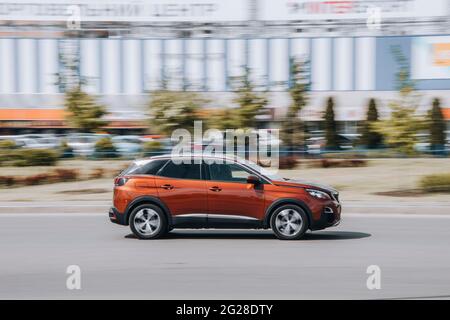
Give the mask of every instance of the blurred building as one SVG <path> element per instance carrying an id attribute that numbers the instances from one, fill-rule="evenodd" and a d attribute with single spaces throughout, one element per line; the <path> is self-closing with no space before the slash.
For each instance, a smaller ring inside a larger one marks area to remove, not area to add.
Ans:
<path id="1" fill-rule="evenodd" d="M 343 132 L 355 134 L 358 121 L 364 120 L 368 98 L 377 98 L 382 116 L 388 114 L 387 103 L 396 96 L 396 74 L 399 67 L 392 52 L 393 47 L 399 48 L 409 62 L 411 75 L 422 95 L 421 112 L 430 107 L 432 98 L 440 97 L 443 107 L 450 108 L 450 2 L 445 0 L 382 0 L 378 1 L 348 0 L 327 1 L 323 0 L 186 0 L 108 1 L 52 0 L 48 3 L 34 0 L 0 2 L 0 131 L 7 132 L 30 130 L 62 131 L 69 128 L 64 121 L 62 88 L 57 82 L 57 74 L 63 72 L 62 57 L 69 46 L 79 58 L 79 76 L 86 81 L 86 90 L 108 106 L 112 129 L 143 131 L 146 108 L 150 93 L 165 84 L 171 89 L 199 91 L 215 98 L 211 107 L 228 107 L 232 105 L 231 79 L 242 74 L 244 67 L 249 67 L 258 90 L 268 90 L 271 110 L 264 120 L 267 125 L 283 116 L 289 103 L 289 81 L 290 57 L 309 61 L 311 69 L 312 99 L 302 114 L 312 127 L 320 120 L 327 96 L 334 96 L 336 104 L 336 113 Z M 448 120 L 450 113 L 447 108 L 445 112 Z"/>

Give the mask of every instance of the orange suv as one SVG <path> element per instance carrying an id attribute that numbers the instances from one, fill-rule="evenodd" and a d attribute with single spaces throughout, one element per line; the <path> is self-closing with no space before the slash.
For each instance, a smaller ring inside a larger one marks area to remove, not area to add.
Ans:
<path id="1" fill-rule="evenodd" d="M 218 228 L 271 229 L 279 239 L 292 240 L 301 238 L 307 230 L 318 230 L 337 225 L 340 221 L 341 208 L 337 191 L 333 188 L 296 180 L 286 179 L 276 175 L 266 174 L 264 169 L 249 161 L 218 157 L 194 156 L 188 158 L 175 158 L 171 155 L 154 157 L 135 161 L 115 179 L 113 207 L 109 211 L 110 221 L 122 225 L 129 225 L 133 233 L 140 239 L 153 239 L 161 237 L 174 228 Z"/>

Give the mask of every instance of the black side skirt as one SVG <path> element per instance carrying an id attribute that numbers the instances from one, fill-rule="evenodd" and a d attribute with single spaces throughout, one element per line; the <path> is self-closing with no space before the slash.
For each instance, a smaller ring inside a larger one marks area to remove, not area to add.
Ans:
<path id="1" fill-rule="evenodd" d="M 214 215 L 206 215 L 202 216 L 190 215 L 182 215 L 178 216 L 172 216 L 172 228 L 186 228 L 201 229 L 205 228 L 228 229 L 259 229 L 263 228 L 263 221 L 255 219 L 251 219 L 239 217 L 235 218 L 231 216 L 223 217 L 214 217 Z"/>

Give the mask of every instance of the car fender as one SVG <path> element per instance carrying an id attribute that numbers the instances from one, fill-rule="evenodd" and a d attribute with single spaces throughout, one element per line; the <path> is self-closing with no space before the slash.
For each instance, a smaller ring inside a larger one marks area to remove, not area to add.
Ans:
<path id="1" fill-rule="evenodd" d="M 172 225 L 172 217 L 170 211 L 163 201 L 159 198 L 154 196 L 141 196 L 136 198 L 128 204 L 126 208 L 124 213 L 125 217 L 125 221 L 129 222 L 128 221 L 129 215 L 130 215 L 132 210 L 137 206 L 141 204 L 148 203 L 154 204 L 160 207 L 163 211 L 167 218 L 167 219 L 169 226 Z"/>
<path id="2" fill-rule="evenodd" d="M 270 216 L 274 209 L 282 205 L 287 204 L 292 204 L 297 205 L 304 210 L 308 217 L 309 228 L 310 227 L 313 220 L 312 219 L 312 213 L 306 203 L 298 199 L 292 198 L 280 198 L 270 204 L 270 206 L 266 209 L 263 223 L 264 227 L 269 227 L 270 225 Z"/>

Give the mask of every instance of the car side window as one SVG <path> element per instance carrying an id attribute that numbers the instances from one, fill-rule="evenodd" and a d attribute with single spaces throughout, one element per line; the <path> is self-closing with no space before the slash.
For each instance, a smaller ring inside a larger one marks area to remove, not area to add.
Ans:
<path id="1" fill-rule="evenodd" d="M 166 164 L 167 160 L 153 160 L 155 161 L 151 161 L 151 162 L 144 166 L 142 174 L 152 175 L 156 175 L 159 170 Z"/>
<path id="2" fill-rule="evenodd" d="M 255 174 L 240 165 L 235 163 L 231 163 L 227 162 L 228 163 L 213 163 L 209 165 L 210 180 L 219 181 L 233 182 L 242 183 L 246 183 L 248 175 Z"/>
<path id="3" fill-rule="evenodd" d="M 135 163 L 121 173 L 121 175 L 129 175 L 136 174 L 134 175 L 142 174 L 155 175 L 158 171 L 168 160 L 166 159 L 164 160 L 154 160 L 144 165 L 139 165 Z"/>
<path id="4" fill-rule="evenodd" d="M 201 179 L 200 170 L 200 164 L 190 163 L 184 163 L 176 164 L 172 161 L 169 161 L 161 170 L 158 175 L 160 176 L 172 178 L 182 179 L 197 180 Z"/>

